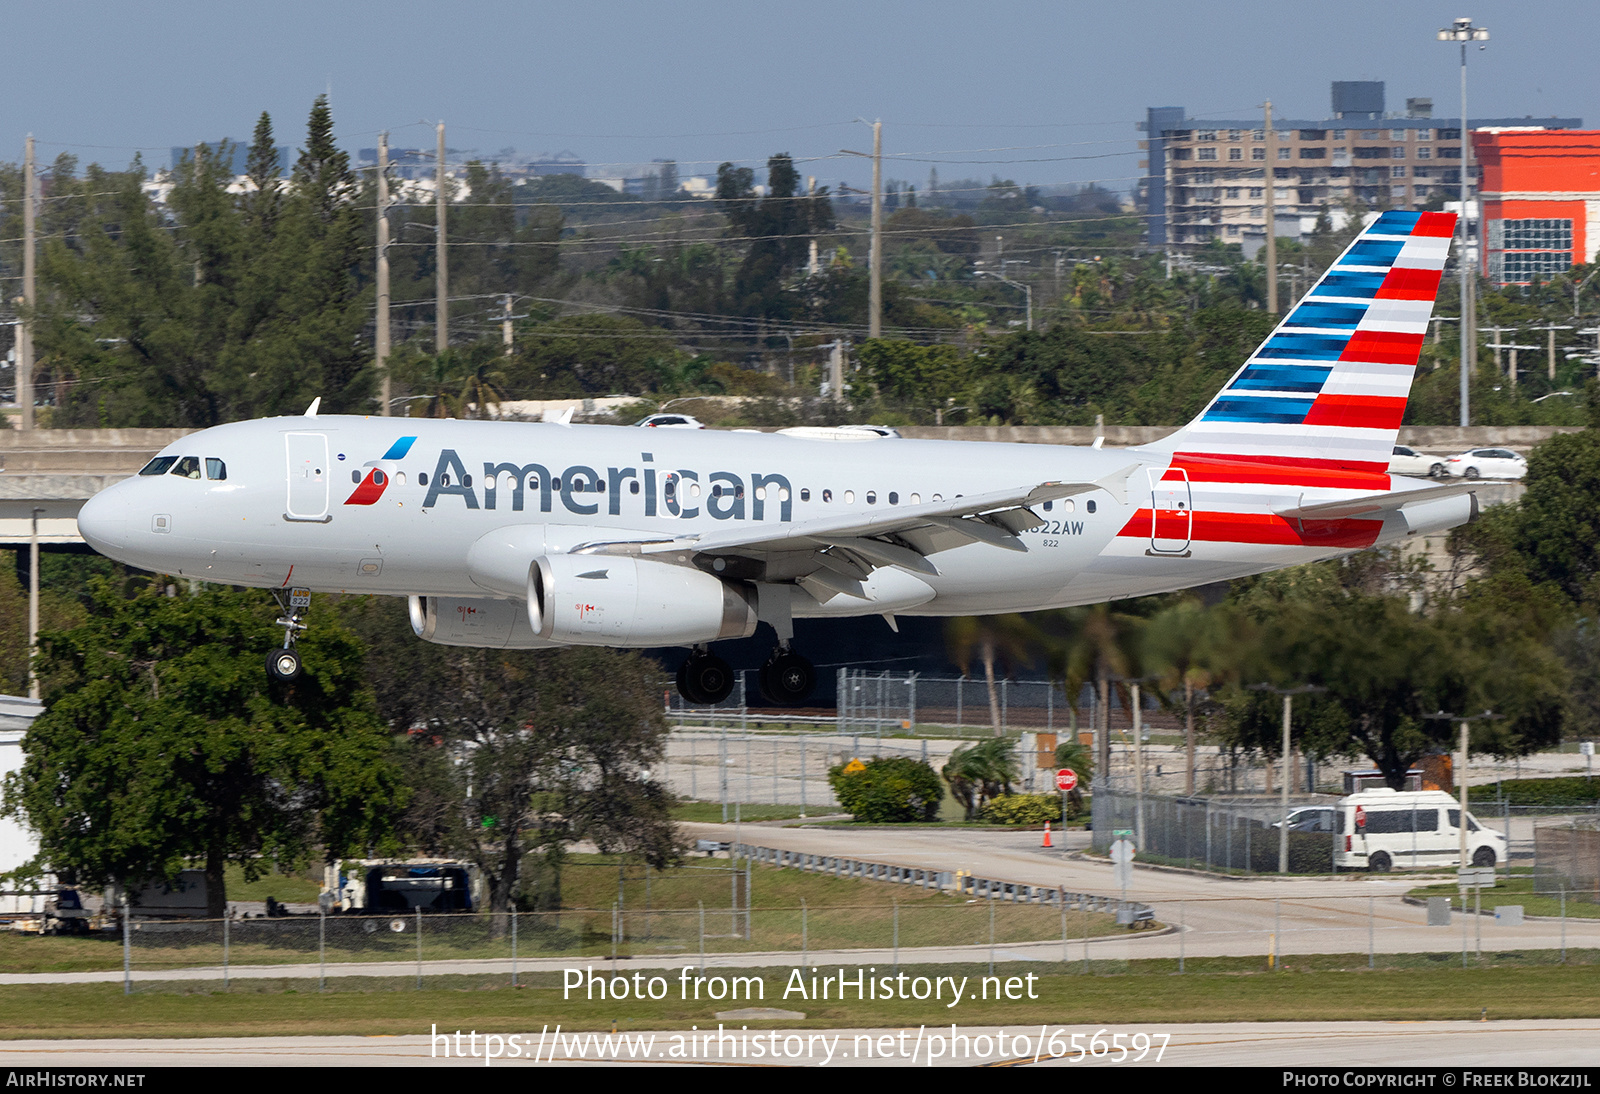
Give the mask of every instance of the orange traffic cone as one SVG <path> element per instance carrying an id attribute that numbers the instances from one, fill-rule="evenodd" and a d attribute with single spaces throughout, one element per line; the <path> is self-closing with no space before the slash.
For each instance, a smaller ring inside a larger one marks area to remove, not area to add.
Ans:
<path id="1" fill-rule="evenodd" d="M 1050 822 L 1046 821 L 1045 823 L 1042 848 L 1052 848 Z"/>

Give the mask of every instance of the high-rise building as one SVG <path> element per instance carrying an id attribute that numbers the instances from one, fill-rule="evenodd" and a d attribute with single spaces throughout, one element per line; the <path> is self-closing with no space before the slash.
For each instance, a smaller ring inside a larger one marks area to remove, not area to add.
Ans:
<path id="1" fill-rule="evenodd" d="M 1279 236 L 1286 220 L 1316 216 L 1324 206 L 1334 209 L 1354 201 L 1372 209 L 1421 207 L 1441 192 L 1449 201 L 1458 198 L 1462 157 L 1460 119 L 1433 118 L 1431 99 L 1408 98 L 1406 117 L 1385 113 L 1383 82 L 1334 82 L 1331 117 L 1319 120 L 1274 118 L 1276 156 L 1269 165 L 1263 119 L 1203 120 L 1186 118 L 1183 107 L 1150 108 L 1140 128 L 1146 132 L 1147 168 L 1141 187 L 1147 220 L 1147 242 L 1152 246 L 1185 250 L 1215 240 L 1242 243 L 1265 234 L 1265 195 L 1269 168 Z M 1581 127 L 1581 118 L 1468 119 L 1470 129 L 1572 130 Z"/>

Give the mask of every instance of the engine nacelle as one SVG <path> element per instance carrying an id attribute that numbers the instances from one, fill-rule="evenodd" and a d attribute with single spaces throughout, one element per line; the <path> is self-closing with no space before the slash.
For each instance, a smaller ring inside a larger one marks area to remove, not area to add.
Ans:
<path id="1" fill-rule="evenodd" d="M 754 593 L 743 586 L 727 583 L 699 569 L 629 556 L 584 554 L 541 555 L 530 568 L 527 584 L 527 616 L 533 632 L 543 639 L 561 643 L 639 648 L 696 644 L 718 639 L 748 637 L 758 624 Z"/>
<path id="2" fill-rule="evenodd" d="M 412 596 L 408 598 L 411 625 L 418 637 L 439 644 L 480 648 L 550 648 L 560 645 L 541 638 L 532 631 L 522 602 L 509 600 Z"/>

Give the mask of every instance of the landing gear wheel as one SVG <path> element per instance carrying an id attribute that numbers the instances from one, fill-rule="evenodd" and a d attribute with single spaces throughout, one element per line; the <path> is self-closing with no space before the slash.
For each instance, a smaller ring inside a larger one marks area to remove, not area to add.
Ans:
<path id="1" fill-rule="evenodd" d="M 268 674 L 276 679 L 287 681 L 292 680 L 300 674 L 302 666 L 300 657 L 294 649 L 280 648 L 270 652 L 266 661 Z"/>
<path id="2" fill-rule="evenodd" d="M 1389 872 L 1392 867 L 1392 861 L 1389 855 L 1383 852 L 1373 853 L 1369 858 L 1368 866 L 1369 872 L 1380 873 Z"/>
<path id="3" fill-rule="evenodd" d="M 771 703 L 781 706 L 795 705 L 808 697 L 816 683 L 816 671 L 808 659 L 791 651 L 778 650 L 759 671 L 759 682 L 761 694 Z"/>
<path id="4" fill-rule="evenodd" d="M 279 605 L 281 614 L 274 624 L 284 628 L 284 640 L 282 646 L 269 652 L 267 657 L 266 666 L 269 677 L 276 680 L 291 681 L 301 673 L 301 660 L 294 648 L 297 633 L 306 629 L 303 618 L 310 604 L 310 589 L 301 588 L 271 590 Z"/>
<path id="5" fill-rule="evenodd" d="M 708 653 L 693 653 L 681 666 L 678 673 L 679 692 L 692 703 L 700 705 L 714 705 L 725 700 L 732 691 L 734 680 L 734 675 L 730 665 L 722 658 Z"/>

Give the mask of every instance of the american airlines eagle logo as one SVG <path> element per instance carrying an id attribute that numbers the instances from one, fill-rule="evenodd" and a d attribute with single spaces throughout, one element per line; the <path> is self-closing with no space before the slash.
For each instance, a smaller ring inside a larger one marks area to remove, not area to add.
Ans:
<path id="1" fill-rule="evenodd" d="M 403 459 L 418 437 L 410 436 L 397 439 L 380 460 L 369 462 L 363 465 L 368 470 L 344 505 L 370 505 L 380 500 L 393 476 L 380 465 Z"/>

